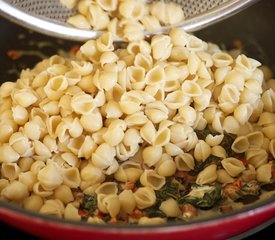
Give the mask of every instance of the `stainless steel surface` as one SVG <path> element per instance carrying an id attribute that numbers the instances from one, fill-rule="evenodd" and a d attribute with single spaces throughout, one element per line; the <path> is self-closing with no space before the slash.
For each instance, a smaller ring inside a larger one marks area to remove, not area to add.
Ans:
<path id="1" fill-rule="evenodd" d="M 58 0 L 0 0 L 0 14 L 12 21 L 18 24 L 47 35 L 58 37 L 60 38 L 81 41 L 97 37 L 102 33 L 98 31 L 76 29 L 66 24 L 66 19 L 74 14 L 75 11 L 69 10 L 62 6 Z M 223 19 L 229 17 L 256 2 L 258 0 L 171 0 L 181 5 L 185 13 L 186 19 L 182 24 L 175 25 L 189 32 L 197 31 Z M 156 33 L 160 33 L 167 32 L 171 27 L 164 27 Z M 146 32 L 146 35 L 151 35 L 153 32 Z"/>

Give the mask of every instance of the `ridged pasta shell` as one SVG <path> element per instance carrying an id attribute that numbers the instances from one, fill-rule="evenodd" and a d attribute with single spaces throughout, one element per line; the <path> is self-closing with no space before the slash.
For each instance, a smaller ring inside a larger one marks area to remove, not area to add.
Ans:
<path id="1" fill-rule="evenodd" d="M 245 170 L 245 166 L 243 165 L 242 161 L 235 158 L 230 157 L 222 160 L 221 163 L 223 167 L 230 176 L 235 177 L 239 175 L 239 174 Z"/>

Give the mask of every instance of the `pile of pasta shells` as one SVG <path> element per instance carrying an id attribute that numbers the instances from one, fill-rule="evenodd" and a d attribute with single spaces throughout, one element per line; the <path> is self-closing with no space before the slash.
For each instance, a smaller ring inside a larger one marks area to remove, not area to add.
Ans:
<path id="1" fill-rule="evenodd" d="M 212 156 L 219 158 L 219 164 L 214 162 L 204 167 L 197 175 L 193 176 L 191 183 L 200 186 L 210 186 L 219 182 L 223 187 L 244 177 L 248 171 L 254 173 L 252 179 L 260 183 L 268 183 L 274 180 L 275 132 L 275 80 L 268 79 L 268 74 L 259 68 L 261 64 L 257 61 L 242 54 L 234 57 L 217 47 L 179 29 L 172 29 L 168 35 L 155 35 L 149 40 L 141 40 L 130 42 L 124 47 L 115 47 L 112 34 L 107 32 L 97 39 L 88 41 L 82 45 L 76 55 L 68 58 L 55 55 L 38 63 L 33 69 L 23 69 L 17 82 L 4 82 L 0 88 L 0 166 L 1 170 L 0 187 L 0 198 L 17 204 L 28 210 L 72 220 L 81 220 L 80 208 L 84 195 L 96 197 L 96 213 L 88 218 L 89 222 L 103 223 L 102 216 L 109 216 L 113 220 L 139 213 L 141 217 L 135 220 L 140 224 L 165 223 L 167 218 L 182 218 L 184 209 L 176 199 L 170 198 L 162 202 L 157 210 L 161 210 L 165 217 L 150 217 L 142 215 L 144 210 L 155 206 L 157 200 L 156 192 L 163 188 L 169 178 L 180 175 L 183 179 L 199 165 Z M 236 136 L 230 150 L 245 156 L 246 162 L 231 156 L 221 144 L 226 133 Z M 212 130 L 203 139 L 198 136 L 197 131 Z"/>
<path id="2" fill-rule="evenodd" d="M 88 29 L 108 31 L 112 32 L 117 37 L 126 41 L 137 41 L 144 38 L 144 31 L 157 32 L 164 26 L 176 25 L 182 23 L 185 19 L 182 7 L 178 4 L 171 1 L 167 2 L 162 1 L 132 0 L 97 0 L 93 1 L 89 0 L 60 0 L 61 4 L 69 9 L 74 9 L 77 13 L 67 19 L 67 23 L 79 29 Z"/>

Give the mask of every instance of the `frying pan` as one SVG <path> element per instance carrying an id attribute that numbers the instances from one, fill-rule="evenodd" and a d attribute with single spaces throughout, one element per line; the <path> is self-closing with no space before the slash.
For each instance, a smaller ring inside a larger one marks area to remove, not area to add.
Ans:
<path id="1" fill-rule="evenodd" d="M 246 206 L 241 210 L 222 215 L 200 220 L 191 221 L 187 223 L 168 223 L 164 225 L 148 226 L 104 225 L 96 225 L 77 222 L 72 222 L 41 215 L 27 211 L 9 203 L 0 201 L 0 220 L 20 229 L 44 238 L 67 239 L 129 239 L 133 240 L 138 239 L 157 239 L 161 240 L 168 239 L 224 239 L 231 238 L 238 239 L 275 222 L 275 192 L 268 199 Z M 227 20 L 217 24 L 195 34 L 206 41 L 211 41 L 229 49 L 235 47 L 236 41 L 242 44 L 244 53 L 260 61 L 265 65 L 268 65 L 275 73 L 275 50 L 274 46 L 275 40 L 275 34 L 273 30 L 273 25 L 275 17 L 275 1 L 269 0 L 265 0 L 258 3 L 241 13 Z M 60 40 L 30 32 L 0 18 L 0 78 L 1 82 L 8 81 L 13 81 L 17 79 L 18 73 L 23 68 L 31 67 L 43 57 L 50 56 L 61 51 L 68 51 L 80 43 Z M 31 50 L 31 52 L 21 55 L 23 56 L 15 60 L 11 50 Z"/>

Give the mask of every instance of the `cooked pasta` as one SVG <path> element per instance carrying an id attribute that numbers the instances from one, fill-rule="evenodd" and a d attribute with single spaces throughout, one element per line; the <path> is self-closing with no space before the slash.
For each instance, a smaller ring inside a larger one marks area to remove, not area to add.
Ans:
<path id="1" fill-rule="evenodd" d="M 4 82 L 0 88 L 0 199 L 16 203 L 28 210 L 75 221 L 83 220 L 92 223 L 117 223 L 155 224 L 164 223 L 172 218 L 184 221 L 194 217 L 189 211 L 199 212 L 201 208 L 210 208 L 221 203 L 231 204 L 235 200 L 242 201 L 246 195 L 260 194 L 259 189 L 266 184 L 274 184 L 275 129 L 274 96 L 273 83 L 267 84 L 258 62 L 243 55 L 233 57 L 215 45 L 208 44 L 180 29 L 173 29 L 169 34 L 153 36 L 151 40 L 139 39 L 140 26 L 136 26 L 137 20 L 154 29 L 165 23 L 173 23 L 172 10 L 178 19 L 183 18 L 175 5 L 170 5 L 165 13 L 166 2 L 154 3 L 148 7 L 143 1 L 105 1 L 92 1 L 79 1 L 78 8 L 83 17 L 96 28 L 101 28 L 111 16 L 106 12 L 118 10 L 125 21 L 118 19 L 116 31 L 121 31 L 134 41 L 120 47 L 113 43 L 112 33 L 105 33 L 97 39 L 90 40 L 83 44 L 75 56 L 63 57 L 56 55 L 44 60 L 31 70 L 23 71 L 16 83 Z M 64 5 L 73 6 L 75 1 L 63 1 Z M 157 6 L 164 11 L 156 11 Z M 104 11 L 104 16 L 96 17 Z"/>
<path id="2" fill-rule="evenodd" d="M 128 41 L 134 41 L 144 39 L 143 29 L 154 32 L 158 30 L 163 26 L 172 25 L 181 23 L 185 20 L 183 9 L 179 4 L 172 2 L 156 1 L 158 2 L 150 2 L 143 0 L 139 1 L 133 0 L 124 0 L 126 1 L 112 0 L 109 1 L 103 0 L 90 1 L 86 0 L 60 0 L 61 4 L 69 9 L 75 9 L 79 11 L 76 14 L 68 18 L 67 23 L 77 28 L 82 29 L 107 30 L 111 32 L 111 33 Z"/>

